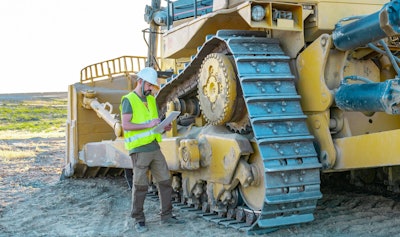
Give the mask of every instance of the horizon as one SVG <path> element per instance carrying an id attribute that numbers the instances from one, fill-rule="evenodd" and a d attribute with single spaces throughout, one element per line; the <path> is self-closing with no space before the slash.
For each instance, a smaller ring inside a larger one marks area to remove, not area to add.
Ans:
<path id="1" fill-rule="evenodd" d="M 18 92 L 4 93 L 0 93 L 0 95 L 10 95 L 27 94 L 35 95 L 38 94 L 59 94 L 68 93 L 68 91 L 48 91 L 44 92 Z"/>

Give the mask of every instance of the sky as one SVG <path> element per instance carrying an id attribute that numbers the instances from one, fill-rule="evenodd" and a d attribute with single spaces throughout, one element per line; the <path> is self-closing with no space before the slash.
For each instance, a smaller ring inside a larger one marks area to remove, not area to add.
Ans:
<path id="1" fill-rule="evenodd" d="M 69 85 L 80 81 L 80 71 L 88 65 L 126 55 L 139 56 L 146 56 L 147 50 L 143 37 L 142 30 L 148 27 L 143 17 L 145 5 L 151 5 L 151 0 L 0 0 L 0 93 L 59 92 L 66 92 Z"/>

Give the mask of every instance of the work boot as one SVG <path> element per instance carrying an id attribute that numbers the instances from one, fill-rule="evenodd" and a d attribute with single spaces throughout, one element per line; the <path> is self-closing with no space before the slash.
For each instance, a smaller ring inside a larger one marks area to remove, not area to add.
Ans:
<path id="1" fill-rule="evenodd" d="M 167 225 L 174 224 L 184 224 L 185 222 L 184 220 L 180 220 L 175 217 L 177 216 L 173 216 L 169 218 L 164 220 L 161 220 L 161 224 L 169 224 Z"/>
<path id="2" fill-rule="evenodd" d="M 148 228 L 146 227 L 144 222 L 140 222 L 136 223 L 134 227 L 135 227 L 136 232 L 141 233 L 148 231 Z"/>

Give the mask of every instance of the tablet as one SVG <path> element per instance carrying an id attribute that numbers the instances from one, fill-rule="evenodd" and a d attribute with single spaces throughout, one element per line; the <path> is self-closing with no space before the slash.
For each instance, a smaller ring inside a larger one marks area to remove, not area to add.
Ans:
<path id="1" fill-rule="evenodd" d="M 158 133 L 162 133 L 164 131 L 164 127 L 168 125 L 174 120 L 177 118 L 180 113 L 179 111 L 172 111 L 168 116 L 167 118 L 166 118 L 159 124 L 153 130 L 153 132 Z"/>

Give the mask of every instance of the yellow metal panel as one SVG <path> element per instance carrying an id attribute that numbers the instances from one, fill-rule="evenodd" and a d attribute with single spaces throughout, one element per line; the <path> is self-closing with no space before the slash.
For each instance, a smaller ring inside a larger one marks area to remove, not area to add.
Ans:
<path id="1" fill-rule="evenodd" d="M 225 140 L 218 137 L 208 136 L 207 139 L 211 146 L 213 157 L 211 161 L 209 172 L 211 177 L 213 181 L 220 181 L 225 180 L 224 184 L 230 183 L 230 179 L 226 179 L 226 173 L 232 174 L 240 157 L 242 153 L 241 149 L 238 145 L 235 140 Z"/>
<path id="2" fill-rule="evenodd" d="M 367 168 L 387 166 L 400 165 L 400 149 L 398 143 L 400 140 L 400 130 L 391 130 L 393 131 L 382 132 L 344 138 L 336 139 L 334 141 L 337 151 L 337 157 L 335 166 L 332 168 L 335 170 L 342 170 L 363 168 Z"/>
<path id="3" fill-rule="evenodd" d="M 76 103 L 77 105 L 76 96 L 76 91 L 74 85 L 68 85 L 68 109 L 66 127 L 66 144 L 65 169 L 64 171 L 66 176 L 68 177 L 72 176 L 74 172 L 73 168 L 76 163 L 78 163 L 78 141 L 76 121 L 77 116 L 76 115 Z"/>
<path id="4" fill-rule="evenodd" d="M 328 2 L 322 2 L 318 4 L 318 25 L 320 29 L 332 29 L 339 20 L 345 17 L 363 15 L 374 13 L 382 8 L 383 1 L 373 2 L 368 1 L 368 3 L 361 4 L 354 1 L 333 2 L 332 1 Z"/>
<path id="5" fill-rule="evenodd" d="M 195 139 L 182 139 L 180 141 L 179 154 L 179 158 L 182 169 L 191 170 L 195 170 L 200 168 L 200 158 L 201 158 L 197 140 Z"/>
<path id="6" fill-rule="evenodd" d="M 386 1 L 380 0 L 371 1 L 365 0 L 352 1 L 348 0 L 344 1 L 301 1 L 287 0 L 283 1 L 236 1 L 233 4 L 229 2 L 228 6 L 233 8 L 225 9 L 226 1 L 217 6 L 220 10 L 195 18 L 190 18 L 175 22 L 173 28 L 163 34 L 163 57 L 168 58 L 174 58 L 187 57 L 195 54 L 198 46 L 202 45 L 207 34 L 214 34 L 221 29 L 230 29 L 245 30 L 263 28 L 275 30 L 289 30 L 302 32 L 303 28 L 303 9 L 302 5 L 317 5 L 315 11 L 316 17 L 310 18 L 306 27 L 308 40 L 312 40 L 323 33 L 328 33 L 333 30 L 336 23 L 341 19 L 348 16 L 370 14 L 379 10 Z M 257 4 L 265 7 L 268 15 L 272 8 L 276 7 L 280 9 L 293 11 L 294 15 L 293 26 L 291 29 L 286 23 L 283 28 L 278 26 L 267 16 L 264 21 L 256 22 L 251 20 L 251 4 Z M 307 12 L 307 15 L 311 12 Z"/>
<path id="7" fill-rule="evenodd" d="M 110 140 L 98 142 L 93 142 L 85 144 L 84 148 L 80 153 L 80 159 L 84 163 L 90 167 L 97 167 L 95 166 L 103 167 L 126 168 L 132 168 L 132 163 L 129 155 L 127 151 L 124 146 L 124 141 L 121 137 L 121 139 L 114 140 L 114 141 Z"/>
<path id="8" fill-rule="evenodd" d="M 397 129 L 400 129 L 400 120 L 399 116 L 395 116 L 387 114 L 383 112 L 379 112 L 375 113 L 371 116 L 367 116 L 360 112 L 345 112 L 344 114 L 347 121 L 350 129 L 353 136 L 379 132 Z"/>
<path id="9" fill-rule="evenodd" d="M 174 58 L 189 57 L 197 53 L 197 47 L 203 44 L 206 36 L 210 34 L 214 34 L 221 29 L 243 29 L 247 30 L 250 28 L 243 18 L 236 12 L 244 6 L 242 5 L 231 9 L 224 9 L 205 15 L 184 23 L 163 34 L 162 43 L 163 44 L 162 51 L 163 57 L 170 58 Z"/>
<path id="10" fill-rule="evenodd" d="M 324 77 L 325 66 L 332 42 L 329 35 L 322 35 L 301 53 L 296 62 L 299 75 L 298 90 L 301 97 L 301 104 L 304 111 L 324 111 L 328 109 L 332 103 L 333 97 L 326 85 Z"/>
<path id="11" fill-rule="evenodd" d="M 298 55 L 299 51 L 301 51 L 304 47 L 304 41 L 303 32 L 297 31 L 274 30 L 272 33 L 272 37 L 280 40 L 281 46 L 284 51 L 289 57 L 294 58 Z"/>
<path id="12" fill-rule="evenodd" d="M 277 27 L 280 28 L 287 28 L 289 29 L 294 27 L 294 22 L 293 20 L 283 19 L 277 19 Z"/>
<path id="13" fill-rule="evenodd" d="M 335 24 L 340 20 L 346 17 L 364 15 L 373 13 L 381 9 L 384 3 L 386 3 L 389 1 L 379 0 L 372 1 L 366 0 L 361 0 L 355 1 L 347 0 L 339 1 L 319 0 L 321 1 L 314 1 L 317 2 L 317 6 L 316 15 L 305 22 L 305 37 L 308 42 L 312 41 L 316 38 L 323 33 L 329 33 L 335 28 Z M 307 2 L 312 3 L 311 1 L 300 1 L 303 2 Z"/>
<path id="14" fill-rule="evenodd" d="M 200 134 L 194 138 L 198 131 L 197 129 L 189 130 L 183 133 L 187 134 L 187 136 L 183 137 L 181 132 L 177 134 L 181 136 L 170 138 L 163 138 L 162 142 L 160 143 L 161 149 L 166 159 L 169 169 L 173 171 L 180 171 L 184 172 L 189 167 L 182 167 L 180 156 L 179 151 L 182 144 L 181 141 L 186 138 L 190 137 L 198 140 L 200 156 L 200 167 L 190 171 L 190 177 L 202 177 L 213 182 L 225 184 L 230 184 L 237 165 L 241 157 L 253 153 L 253 149 L 248 139 L 237 134 L 227 133 L 225 128 L 211 126 L 203 130 L 204 133 Z M 208 157 L 208 152 L 210 152 L 210 157 Z"/>
<path id="15" fill-rule="evenodd" d="M 179 151 L 179 142 L 177 138 L 163 138 L 161 143 L 159 143 L 163 154 L 164 155 L 168 165 L 169 170 L 174 171 L 180 170 Z"/>
<path id="16" fill-rule="evenodd" d="M 315 138 L 317 142 L 319 152 L 318 156 L 320 157 L 320 161 L 324 169 L 327 168 L 331 168 L 335 164 L 336 154 L 329 128 L 329 112 L 322 112 L 324 113 L 311 114 L 307 114 L 308 117 L 307 122 L 309 126 L 311 132 Z"/>
<path id="17" fill-rule="evenodd" d="M 83 103 L 83 94 L 88 90 L 96 91 L 96 96 L 100 102 L 107 102 L 111 104 L 113 108 L 113 113 L 118 114 L 121 97 L 129 91 L 121 90 L 108 89 L 107 85 L 111 86 L 113 83 L 121 85 L 123 81 L 127 86 L 126 80 L 121 78 L 112 81 L 108 80 L 96 81 L 95 84 L 102 84 L 104 87 L 92 87 L 79 83 L 75 83 L 72 90 L 73 102 L 68 110 L 70 114 L 68 119 L 72 121 L 76 121 L 75 126 L 76 126 L 77 146 L 80 151 L 87 142 L 96 142 L 113 139 L 115 136 L 113 128 L 108 125 L 103 119 L 98 116 L 94 110 L 84 108 Z"/>
<path id="18" fill-rule="evenodd" d="M 268 2 L 266 3 L 262 1 L 257 1 L 252 3 L 252 5 L 248 5 L 241 9 L 241 14 L 244 19 L 247 20 L 249 25 L 253 28 L 264 28 L 281 30 L 302 31 L 303 29 L 303 15 L 302 6 L 298 4 L 278 3 L 274 3 Z M 261 6 L 265 9 L 266 15 L 264 19 L 260 21 L 253 21 L 250 16 L 251 16 L 251 7 L 256 5 Z M 293 19 L 281 19 L 273 20 L 273 9 L 288 11 L 292 13 Z"/>

